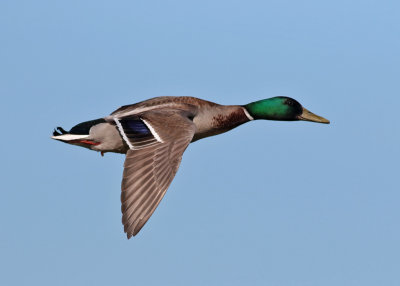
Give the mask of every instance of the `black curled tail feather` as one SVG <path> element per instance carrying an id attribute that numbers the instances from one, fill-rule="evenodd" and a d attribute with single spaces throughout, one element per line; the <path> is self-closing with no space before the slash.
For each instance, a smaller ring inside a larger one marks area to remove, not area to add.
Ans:
<path id="1" fill-rule="evenodd" d="M 54 129 L 53 134 L 53 136 L 56 136 L 65 134 L 69 134 L 70 133 L 66 131 L 61 127 L 56 127 L 58 128 Z"/>

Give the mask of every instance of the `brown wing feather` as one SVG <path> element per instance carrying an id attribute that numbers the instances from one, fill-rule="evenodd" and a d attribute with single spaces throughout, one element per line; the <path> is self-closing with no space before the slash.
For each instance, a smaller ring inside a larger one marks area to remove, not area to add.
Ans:
<path id="1" fill-rule="evenodd" d="M 137 150 L 128 150 L 124 166 L 121 198 L 122 222 L 128 238 L 137 234 L 147 221 L 155 210 L 165 194 L 175 175 L 178 169 L 183 153 L 192 139 L 195 132 L 195 127 L 192 121 L 188 119 L 187 114 L 180 112 L 170 110 L 161 112 L 151 112 L 143 114 L 143 118 L 147 120 L 157 134 L 163 139 L 163 143 L 160 142 L 151 146 Z"/>

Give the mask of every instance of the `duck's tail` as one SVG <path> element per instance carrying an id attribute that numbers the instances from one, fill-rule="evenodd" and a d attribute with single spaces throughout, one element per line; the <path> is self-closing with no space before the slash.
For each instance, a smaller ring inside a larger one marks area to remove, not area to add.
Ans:
<path id="1" fill-rule="evenodd" d="M 66 142 L 71 141 L 83 139 L 88 137 L 89 135 L 90 129 L 95 125 L 107 122 L 102 118 L 94 120 L 93 120 L 80 123 L 73 127 L 72 127 L 70 131 L 65 131 L 62 127 L 58 127 L 54 129 L 52 139 L 54 139 Z"/>

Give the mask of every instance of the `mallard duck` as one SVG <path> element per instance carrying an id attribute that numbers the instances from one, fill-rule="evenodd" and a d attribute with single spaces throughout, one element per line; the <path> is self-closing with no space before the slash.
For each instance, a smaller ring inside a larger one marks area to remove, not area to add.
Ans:
<path id="1" fill-rule="evenodd" d="M 81 123 L 75 126 L 68 132 L 59 126 L 54 130 L 52 138 L 70 144 L 84 147 L 101 153 L 112 152 L 126 154 L 123 173 L 121 198 L 122 222 L 128 239 L 137 234 L 148 220 L 155 210 L 169 187 L 179 167 L 183 153 L 189 144 L 203 138 L 226 132 L 244 123 L 258 119 L 288 121 L 296 121 L 301 120 L 329 124 L 328 120 L 310 112 L 294 99 L 286 97 L 276 97 L 253 102 L 246 105 L 222 105 L 192 97 L 158 97 L 134 104 L 121 107 L 106 117 Z"/>

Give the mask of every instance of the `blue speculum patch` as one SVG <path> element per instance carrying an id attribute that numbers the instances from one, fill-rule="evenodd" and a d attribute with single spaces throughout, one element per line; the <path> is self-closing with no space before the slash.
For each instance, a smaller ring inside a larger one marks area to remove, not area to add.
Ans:
<path id="1" fill-rule="evenodd" d="M 121 124 L 125 132 L 129 134 L 137 134 L 144 135 L 151 134 L 151 132 L 143 121 L 139 119 L 124 119 L 126 120 L 121 120 Z"/>

